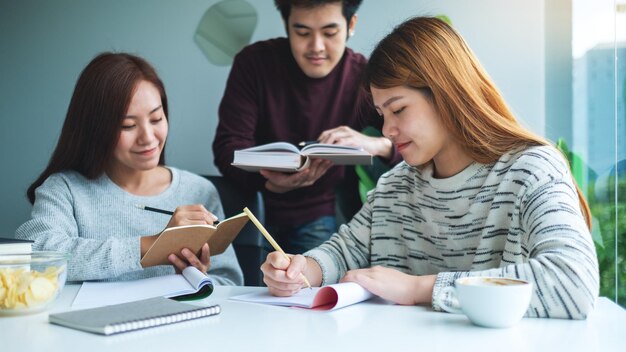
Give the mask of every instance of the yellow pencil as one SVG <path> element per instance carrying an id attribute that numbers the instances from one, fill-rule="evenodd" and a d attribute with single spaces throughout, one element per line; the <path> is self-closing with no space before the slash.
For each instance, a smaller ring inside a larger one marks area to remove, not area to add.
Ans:
<path id="1" fill-rule="evenodd" d="M 290 258 L 287 255 L 273 238 L 267 231 L 264 227 L 246 206 L 243 210 L 259 230 L 272 246 L 275 250 L 279 252 L 290 262 Z M 308 288 L 311 288 L 311 285 L 307 278 L 301 273 L 304 281 Z"/>

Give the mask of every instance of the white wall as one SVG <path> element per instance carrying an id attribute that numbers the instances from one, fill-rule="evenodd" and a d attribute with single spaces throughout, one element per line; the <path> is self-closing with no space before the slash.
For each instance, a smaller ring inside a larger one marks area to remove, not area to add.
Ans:
<path id="1" fill-rule="evenodd" d="M 376 43 L 380 39 L 398 23 L 414 15 L 434 15 L 445 14 L 450 18 L 455 28 L 461 33 L 496 83 L 515 114 L 520 118 L 525 126 L 540 134 L 544 134 L 544 1 L 540 0 L 420 0 L 366 1 L 360 12 L 360 24 L 351 46 L 368 54 Z M 382 4 L 392 4 L 392 6 L 382 6 Z"/>
<path id="2" fill-rule="evenodd" d="M 30 206 L 25 197 L 27 187 L 43 169 L 57 140 L 76 79 L 82 69 L 97 53 L 108 50 L 132 52 L 147 58 L 158 70 L 166 86 L 170 103 L 170 133 L 167 150 L 167 163 L 199 173 L 216 174 L 211 147 L 217 120 L 217 109 L 230 67 L 218 67 L 209 63 L 193 41 L 196 25 L 205 11 L 217 1 L 185 0 L 180 1 L 160 0 L 60 0 L 48 1 L 26 0 L 0 0 L 0 171 L 0 236 L 12 236 L 16 228 L 29 217 Z M 352 48 L 368 55 L 377 41 L 395 25 L 413 15 L 424 14 L 431 15 L 446 14 L 465 37 L 524 124 L 539 133 L 544 133 L 544 17 L 543 0 L 423 0 L 366 0 L 361 8 L 356 34 L 349 43 Z M 284 35 L 284 27 L 272 1 L 248 0 L 258 9 L 259 19 L 252 41 Z"/>

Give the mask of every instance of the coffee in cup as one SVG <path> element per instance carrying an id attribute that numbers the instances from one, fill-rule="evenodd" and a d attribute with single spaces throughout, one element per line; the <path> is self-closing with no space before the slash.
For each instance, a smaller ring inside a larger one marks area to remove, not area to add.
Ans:
<path id="1" fill-rule="evenodd" d="M 445 287 L 436 298 L 437 304 L 446 312 L 465 314 L 474 324 L 486 327 L 502 328 L 513 326 L 523 317 L 527 310 L 532 296 L 532 283 L 523 280 L 497 277 L 465 277 L 455 280 L 454 287 Z M 450 305 L 445 298 L 450 295 L 455 296 L 459 303 L 460 309 Z"/>

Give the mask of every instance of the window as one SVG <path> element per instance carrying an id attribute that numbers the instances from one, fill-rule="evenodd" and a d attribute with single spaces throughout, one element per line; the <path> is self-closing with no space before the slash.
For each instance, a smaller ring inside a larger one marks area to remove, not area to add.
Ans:
<path id="1" fill-rule="evenodd" d="M 572 84 L 573 112 L 572 120 L 573 132 L 572 152 L 579 158 L 573 158 L 572 168 L 579 184 L 586 194 L 594 219 L 593 235 L 597 250 L 600 269 L 600 295 L 609 297 L 622 306 L 626 306 L 626 103 L 626 0 L 572 0 L 572 36 L 573 80 Z"/>

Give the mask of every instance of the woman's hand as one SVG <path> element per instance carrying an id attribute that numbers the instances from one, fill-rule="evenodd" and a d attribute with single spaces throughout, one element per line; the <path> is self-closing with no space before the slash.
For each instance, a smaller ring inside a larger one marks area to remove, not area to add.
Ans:
<path id="1" fill-rule="evenodd" d="M 168 256 L 168 260 L 174 265 L 177 273 L 181 273 L 183 269 L 190 265 L 195 267 L 203 273 L 207 273 L 210 268 L 210 251 L 209 246 L 206 242 L 201 249 L 200 257 L 197 257 L 193 252 L 186 248 L 181 249 L 180 257 L 172 253 Z"/>
<path id="2" fill-rule="evenodd" d="M 351 270 L 341 279 L 341 282 L 354 282 L 359 284 L 372 293 L 384 299 L 403 305 L 412 305 L 432 302 L 432 296 L 436 275 L 417 276 L 406 274 L 394 269 L 380 266 L 375 266 L 371 268 Z"/>
<path id="3" fill-rule="evenodd" d="M 186 205 L 177 207 L 166 227 L 173 227 L 187 225 L 198 225 L 207 224 L 212 225 L 217 219 L 217 217 L 206 209 L 203 205 L 199 204 L 192 205 Z"/>
<path id="4" fill-rule="evenodd" d="M 333 165 L 331 161 L 322 159 L 313 159 L 308 168 L 296 173 L 286 173 L 267 170 L 260 170 L 260 174 L 267 179 L 265 186 L 269 191 L 276 193 L 284 193 L 296 189 L 309 186 L 313 184 L 326 173 L 329 168 Z"/>
<path id="5" fill-rule="evenodd" d="M 316 262 L 301 255 L 288 255 L 291 260 L 287 260 L 281 252 L 273 252 L 268 255 L 266 261 L 261 265 L 261 270 L 264 274 L 264 282 L 268 287 L 271 294 L 275 296 L 290 296 L 298 292 L 305 284 L 303 275 L 307 277 L 312 286 L 318 286 L 321 282 L 321 269 Z"/>
<path id="6" fill-rule="evenodd" d="M 218 218 L 210 212 L 201 204 L 194 205 L 188 205 L 177 207 L 166 227 L 171 227 L 187 225 L 212 225 Z M 210 269 L 210 250 L 207 243 L 202 246 L 199 258 L 190 250 L 186 248 L 182 249 L 180 253 L 173 253 L 168 256 L 168 260 L 174 265 L 177 273 L 179 273 L 190 264 L 205 274 Z"/>

